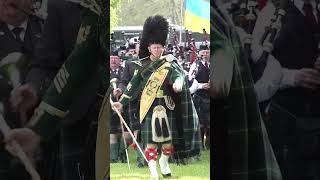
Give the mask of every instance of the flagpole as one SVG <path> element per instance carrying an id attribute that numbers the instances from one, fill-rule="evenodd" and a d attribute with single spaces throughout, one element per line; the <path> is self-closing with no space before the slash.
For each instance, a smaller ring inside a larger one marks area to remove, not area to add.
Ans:
<path id="1" fill-rule="evenodd" d="M 183 21 L 184 23 L 183 18 L 183 1 L 185 0 L 181 0 L 180 3 L 181 3 L 180 6 L 180 17 L 181 15 L 180 27 L 179 42 L 179 46 L 181 44 L 182 40 L 182 31 Z"/>

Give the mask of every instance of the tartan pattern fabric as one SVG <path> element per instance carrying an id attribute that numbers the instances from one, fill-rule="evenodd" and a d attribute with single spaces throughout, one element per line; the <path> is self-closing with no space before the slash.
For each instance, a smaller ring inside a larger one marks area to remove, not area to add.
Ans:
<path id="1" fill-rule="evenodd" d="M 200 94 L 200 96 L 197 92 L 192 95 L 192 96 L 199 119 L 200 124 L 206 126 L 210 126 L 210 98 L 209 94 L 204 95 Z"/>
<path id="2" fill-rule="evenodd" d="M 138 114 L 139 105 L 140 101 L 139 100 L 135 100 L 130 102 L 127 109 L 128 113 L 127 113 L 129 117 L 128 119 L 130 123 L 129 124 L 132 131 L 139 130 L 140 130 L 139 113 Z"/>
<path id="3" fill-rule="evenodd" d="M 116 112 L 112 110 L 111 113 L 110 123 L 109 127 L 109 133 L 112 134 L 122 133 L 122 131 L 120 123 L 120 119 Z M 136 121 L 137 123 L 131 121 L 130 115 L 130 111 L 134 111 L 134 109 L 130 109 L 130 105 L 126 107 L 125 108 L 123 113 L 121 113 L 124 118 L 125 121 L 129 127 L 132 132 L 139 129 L 140 124 L 138 120 Z M 127 132 L 128 132 L 127 128 L 123 124 L 124 131 Z M 137 124 L 138 122 L 138 126 Z"/>
<path id="4" fill-rule="evenodd" d="M 141 124 L 141 134 L 142 142 L 145 144 L 159 144 L 155 142 L 153 142 L 152 137 L 152 126 L 151 126 L 153 110 L 157 105 L 161 105 L 166 108 L 166 113 L 168 117 L 168 121 L 170 129 L 168 130 L 172 132 L 172 136 L 177 134 L 177 129 L 174 124 L 175 120 L 176 120 L 172 110 L 170 110 L 166 107 L 165 102 L 163 98 L 156 98 L 151 106 L 151 107 L 146 116 L 144 121 Z M 172 143 L 172 141 L 166 141 L 166 143 Z"/>
<path id="5" fill-rule="evenodd" d="M 175 154 L 178 154 L 178 157 L 183 158 L 194 156 L 199 154 L 201 149 L 201 143 L 199 123 L 198 116 L 195 109 L 188 86 L 188 80 L 183 71 L 176 61 L 172 61 L 169 73 L 167 76 L 168 83 L 172 85 L 174 80 L 177 78 L 184 78 L 184 84 L 182 90 L 179 94 L 173 96 L 176 106 L 174 111 L 176 119 L 180 120 L 175 122 L 177 134 L 173 136 L 173 144 L 175 148 Z M 136 75 L 131 79 L 132 87 L 131 86 L 132 92 L 127 90 L 123 93 L 130 96 L 134 93 L 134 89 L 139 89 L 139 87 L 144 87 L 148 79 L 152 73 L 158 69 L 166 60 L 157 60 L 144 67 L 142 67 Z M 128 101 L 124 100 L 120 102 L 125 106 Z"/>
<path id="6" fill-rule="evenodd" d="M 225 14 L 214 5 L 213 6 L 211 26 L 212 26 L 213 33 L 211 43 L 212 41 L 213 54 L 219 51 L 219 53 L 223 53 L 224 58 L 217 60 L 222 60 L 233 61 L 232 78 L 231 86 L 227 100 L 229 105 L 228 112 L 229 115 L 227 120 L 228 128 L 228 152 L 230 159 L 228 162 L 231 179 L 240 180 L 282 180 L 280 170 L 269 141 L 267 132 L 259 110 L 254 89 L 254 85 L 248 64 L 247 57 L 244 56 L 239 38 L 231 22 Z M 219 76 L 217 73 L 215 76 Z"/>

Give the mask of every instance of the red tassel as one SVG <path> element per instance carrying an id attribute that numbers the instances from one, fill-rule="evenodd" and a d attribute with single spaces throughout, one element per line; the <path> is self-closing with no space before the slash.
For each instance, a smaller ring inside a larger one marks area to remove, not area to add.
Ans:
<path id="1" fill-rule="evenodd" d="M 136 151 L 137 145 L 134 143 L 132 143 L 132 147 L 134 151 Z"/>

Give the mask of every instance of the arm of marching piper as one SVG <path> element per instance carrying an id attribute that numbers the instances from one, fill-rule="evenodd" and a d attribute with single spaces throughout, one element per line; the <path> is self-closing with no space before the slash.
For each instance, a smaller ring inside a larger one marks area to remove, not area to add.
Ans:
<path id="1" fill-rule="evenodd" d="M 86 11 L 85 17 L 82 22 L 78 35 L 76 45 L 74 49 L 66 61 L 61 67 L 47 91 L 42 101 L 35 111 L 27 126 L 33 130 L 45 140 L 53 136 L 61 124 L 60 120 L 66 116 L 68 112 L 68 107 L 72 100 L 74 92 L 76 92 L 78 87 L 80 87 L 82 82 L 90 77 L 90 76 L 94 71 L 99 58 L 98 32 L 96 24 L 98 23 L 98 16 L 94 13 L 90 11 Z"/>
<path id="2" fill-rule="evenodd" d="M 141 74 L 139 72 L 135 74 L 130 81 L 126 87 L 124 91 L 119 100 L 119 101 L 123 106 L 127 105 L 130 100 L 132 96 L 139 86 L 142 80 Z"/>

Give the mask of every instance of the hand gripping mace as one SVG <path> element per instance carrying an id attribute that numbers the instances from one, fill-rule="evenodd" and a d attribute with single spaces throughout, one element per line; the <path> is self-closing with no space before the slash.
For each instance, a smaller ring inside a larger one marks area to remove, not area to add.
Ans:
<path id="1" fill-rule="evenodd" d="M 15 141 L 14 141 L 10 144 L 16 152 L 15 156 L 16 155 L 19 158 L 24 165 L 26 170 L 30 175 L 32 178 L 32 180 L 41 180 L 40 176 L 33 166 L 30 160 L 27 156 L 25 152 L 24 152 L 19 144 Z M 4 119 L 2 114 L 0 112 L 0 129 L 4 136 L 5 137 L 7 137 L 8 133 L 10 130 L 10 128 Z"/>

